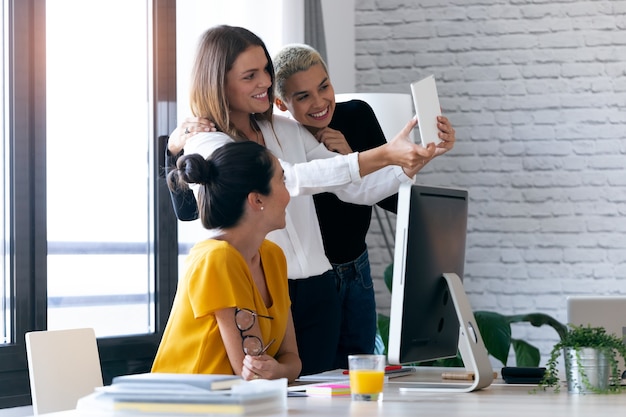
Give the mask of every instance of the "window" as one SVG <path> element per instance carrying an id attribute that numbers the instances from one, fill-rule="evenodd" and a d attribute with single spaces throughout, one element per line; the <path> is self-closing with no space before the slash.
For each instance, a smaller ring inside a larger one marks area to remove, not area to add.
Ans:
<path id="1" fill-rule="evenodd" d="M 0 126 L 0 194 L 4 203 L 0 205 L 0 234 L 3 243 L 0 255 L 0 294 L 2 302 L 0 304 L 0 345 L 10 341 L 9 337 L 11 312 L 9 300 L 10 290 L 10 282 L 7 271 L 6 259 L 9 248 L 7 244 L 8 240 L 6 225 L 6 203 L 7 199 L 6 190 L 6 168 L 8 165 L 6 158 L 8 154 L 7 149 L 9 133 L 7 130 L 6 117 L 6 103 L 7 97 L 5 91 L 5 86 L 8 85 L 6 66 L 7 54 L 7 38 L 5 35 L 5 18 L 6 12 L 2 6 L 0 24 L 0 44 L 3 52 L 0 56 L 0 74 L 2 74 L 2 85 L 0 89 Z"/>
<path id="2" fill-rule="evenodd" d="M 91 326 L 96 329 L 105 384 L 115 375 L 149 371 L 173 299 L 177 277 L 176 223 L 163 177 L 159 177 L 162 161 L 159 137 L 173 130 L 176 121 L 175 54 L 175 0 L 92 0 L 3 0 L 2 64 L 3 68 L 2 135 L 0 186 L 3 197 L 1 230 L 4 238 L 3 264 L 0 357 L 0 408 L 30 404 L 29 387 L 23 336 L 27 331 Z"/>
<path id="3" fill-rule="evenodd" d="M 31 404 L 23 335 L 28 331 L 85 326 L 96 328 L 105 384 L 114 376 L 149 370 L 175 294 L 178 275 L 178 226 L 162 173 L 164 137 L 175 128 L 177 119 L 177 81 L 188 82 L 189 71 L 184 70 L 177 78 L 177 20 L 184 26 L 206 29 L 210 22 L 204 19 L 218 3 L 201 0 L 2 0 L 2 53 L 0 61 L 3 77 L 1 112 L 0 191 L 2 198 L 0 230 L 3 236 L 0 325 L 0 408 Z M 249 1 L 236 0 L 228 4 L 240 14 L 246 7 L 253 19 L 235 24 L 284 34 L 278 18 L 302 2 L 262 0 L 249 7 Z M 270 46 L 303 39 L 295 37 L 270 40 L 272 34 L 257 32 Z M 182 117 L 187 117 L 187 89 L 178 85 L 184 106 Z M 183 40 L 194 46 L 200 31 Z M 288 19 L 297 30 L 303 27 Z M 257 6 L 266 14 L 255 13 Z"/>
<path id="4" fill-rule="evenodd" d="M 119 0 L 97 2 L 80 0 L 57 0 L 46 2 L 46 169 L 48 258 L 47 267 L 47 329 L 94 327 L 98 336 L 111 336 L 154 332 L 153 274 L 152 259 L 154 244 L 151 234 L 153 195 L 150 191 L 154 179 L 150 177 L 150 139 L 151 135 L 149 82 L 151 67 L 147 46 L 150 42 L 147 23 L 147 2 Z M 80 19 L 67 19 L 68 9 Z"/>

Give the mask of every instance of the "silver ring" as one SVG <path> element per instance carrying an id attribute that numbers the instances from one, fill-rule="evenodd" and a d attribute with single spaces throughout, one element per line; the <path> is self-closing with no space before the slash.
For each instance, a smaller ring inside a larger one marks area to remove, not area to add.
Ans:
<path id="1" fill-rule="evenodd" d="M 259 375 L 255 373 L 253 377 L 253 379 L 259 379 Z"/>
<path id="2" fill-rule="evenodd" d="M 187 134 L 189 134 L 190 133 L 189 128 L 185 128 L 185 129 L 184 133 Z"/>

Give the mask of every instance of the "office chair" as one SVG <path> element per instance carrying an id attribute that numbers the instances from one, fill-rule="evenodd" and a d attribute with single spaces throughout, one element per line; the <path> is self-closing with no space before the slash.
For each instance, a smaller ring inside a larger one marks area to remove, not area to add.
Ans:
<path id="1" fill-rule="evenodd" d="M 34 415 L 74 409 L 79 398 L 93 393 L 95 388 L 103 386 L 103 381 L 98 349 L 94 330 L 90 328 L 30 332 L 25 335 L 31 393 Z"/>

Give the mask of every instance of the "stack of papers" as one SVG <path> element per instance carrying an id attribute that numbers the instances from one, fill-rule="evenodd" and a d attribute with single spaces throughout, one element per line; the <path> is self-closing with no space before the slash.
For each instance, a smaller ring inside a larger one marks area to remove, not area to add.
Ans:
<path id="1" fill-rule="evenodd" d="M 235 375 L 203 374 L 160 373 L 143 373 L 113 377 L 112 384 L 118 386 L 129 383 L 142 384 L 150 386 L 159 386 L 165 384 L 175 384 L 180 387 L 188 386 L 201 388 L 207 390 L 216 390 L 229 389 L 238 384 L 244 381 L 241 377 Z"/>
<path id="2" fill-rule="evenodd" d="M 155 374 L 154 379 L 149 376 L 132 378 L 130 382 L 124 378 L 114 379 L 112 385 L 98 388 L 92 395 L 79 399 L 77 410 L 94 410 L 112 412 L 117 415 L 137 414 L 166 416 L 213 415 L 244 415 L 254 412 L 275 412 L 286 409 L 287 387 L 287 379 L 246 381 L 240 380 L 229 389 L 215 390 L 210 388 L 218 381 L 224 382 L 229 378 L 221 378 L 215 375 L 177 374 L 171 377 L 163 377 L 163 374 Z"/>

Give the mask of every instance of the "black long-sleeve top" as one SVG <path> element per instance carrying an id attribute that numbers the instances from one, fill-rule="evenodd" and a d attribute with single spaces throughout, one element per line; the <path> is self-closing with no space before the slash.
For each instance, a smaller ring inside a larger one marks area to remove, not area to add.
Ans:
<path id="1" fill-rule="evenodd" d="M 313 196 L 324 244 L 325 252 L 331 263 L 344 263 L 355 260 L 366 248 L 366 236 L 370 225 L 373 207 L 343 202 L 332 193 L 321 193 Z M 335 111 L 329 127 L 339 131 L 343 134 L 353 151 L 363 151 L 374 148 L 386 143 L 385 136 L 371 107 L 366 103 L 360 100 L 352 100 L 347 102 L 337 103 Z M 381 201 L 377 205 L 384 209 L 395 213 L 397 208 L 397 194 Z"/>

